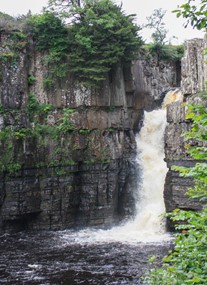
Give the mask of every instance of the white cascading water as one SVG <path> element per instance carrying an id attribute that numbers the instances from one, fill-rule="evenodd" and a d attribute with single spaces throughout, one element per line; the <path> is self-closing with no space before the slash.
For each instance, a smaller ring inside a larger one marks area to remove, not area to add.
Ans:
<path id="1" fill-rule="evenodd" d="M 145 112 L 143 126 L 136 138 L 138 152 L 137 157 L 137 161 L 140 166 L 141 172 L 141 186 L 138 193 L 137 214 L 134 222 L 138 232 L 142 235 L 158 235 L 165 232 L 164 222 L 161 216 L 165 211 L 165 207 L 163 197 L 164 184 L 167 171 L 167 167 L 164 161 L 164 133 L 167 122 L 166 121 L 166 110 L 161 109 L 150 112 Z"/>
<path id="2" fill-rule="evenodd" d="M 165 211 L 165 207 L 164 203 L 163 194 L 165 177 L 167 172 L 167 167 L 164 161 L 164 136 L 165 128 L 167 124 L 166 119 L 166 113 L 165 106 L 171 103 L 182 99 L 182 93 L 176 90 L 174 91 L 169 91 L 166 95 L 163 104 L 164 108 L 148 112 L 145 111 L 144 116 L 143 126 L 136 138 L 137 146 L 137 162 L 141 171 L 141 181 L 136 195 L 137 201 L 136 218 L 121 226 L 115 227 L 109 230 L 94 230 L 88 229 L 82 230 L 73 234 L 64 232 L 62 236 L 66 243 L 89 243 L 112 242 L 132 243 L 137 242 L 156 242 L 168 239 L 170 236 L 165 231 L 165 221 L 162 215 Z"/>

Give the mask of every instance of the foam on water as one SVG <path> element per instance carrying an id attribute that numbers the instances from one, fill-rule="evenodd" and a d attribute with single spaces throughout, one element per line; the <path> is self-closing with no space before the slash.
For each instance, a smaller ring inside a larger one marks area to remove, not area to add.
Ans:
<path id="1" fill-rule="evenodd" d="M 135 218 L 121 226 L 113 227 L 112 229 L 106 230 L 85 229 L 77 232 L 69 231 L 60 232 L 60 234 L 65 243 L 93 243 L 116 242 L 129 243 L 146 242 L 144 243 L 160 242 L 170 239 L 170 235 L 165 232 L 165 223 L 164 219 L 161 215 L 165 212 L 165 208 L 163 198 L 164 182 L 167 171 L 167 167 L 164 161 L 164 133 L 167 122 L 166 121 L 166 109 L 160 109 L 149 112 L 145 112 L 143 126 L 136 138 L 137 148 L 137 162 L 141 171 L 141 185 L 137 189 L 136 198 L 137 196 L 137 213 Z"/>
<path id="2" fill-rule="evenodd" d="M 114 227 L 108 230 L 86 229 L 77 232 L 68 230 L 59 233 L 63 243 L 70 244 L 76 243 L 87 244 L 116 242 L 127 243 L 157 243 L 170 240 L 171 238 L 170 234 L 166 233 L 165 226 L 165 220 L 162 215 L 165 211 L 165 208 L 163 196 L 164 184 L 167 171 L 167 167 L 164 161 L 164 134 L 167 123 L 166 116 L 166 107 L 172 103 L 183 100 L 183 96 L 180 90 L 176 89 L 177 90 L 170 90 L 165 96 L 162 109 L 156 110 L 149 112 L 144 111 L 144 117 L 143 126 L 136 138 L 137 148 L 137 162 L 141 171 L 140 183 L 135 194 L 137 199 L 136 212 L 136 217 L 132 220 L 120 226 Z"/>

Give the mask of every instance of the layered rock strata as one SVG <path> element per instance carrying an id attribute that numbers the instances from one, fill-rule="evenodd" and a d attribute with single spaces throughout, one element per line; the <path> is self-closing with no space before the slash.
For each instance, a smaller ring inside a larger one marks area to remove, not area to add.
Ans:
<path id="1" fill-rule="evenodd" d="M 0 231 L 27 229 L 41 230 L 46 229 L 62 229 L 83 226 L 109 226 L 133 215 L 135 206 L 134 194 L 139 177 L 135 160 L 136 154 L 135 133 L 141 124 L 143 109 L 153 109 L 159 100 L 157 91 L 162 92 L 176 85 L 177 72 L 177 63 L 159 62 L 155 59 L 140 58 L 134 65 L 132 71 L 119 65 L 108 75 L 101 88 L 85 88 L 77 84 L 75 80 L 69 75 L 65 79 L 54 80 L 52 88 L 46 88 L 44 84 L 47 70 L 44 59 L 44 55 L 37 52 L 33 43 L 22 38 L 14 39 L 11 32 L 1 31 L 0 68 L 0 141 L 1 170 L 0 177 Z"/>
<path id="2" fill-rule="evenodd" d="M 169 105 L 167 112 L 167 117 L 168 125 L 166 129 L 165 140 L 165 145 L 166 161 L 169 168 L 166 179 L 164 195 L 167 213 L 173 210 L 176 208 L 196 210 L 201 208 L 201 205 L 199 201 L 195 199 L 191 199 L 186 195 L 186 191 L 193 186 L 193 180 L 190 178 L 186 178 L 180 177 L 178 172 L 173 171 L 170 167 L 174 165 L 191 167 L 191 166 L 195 165 L 195 161 L 186 153 L 185 144 L 188 144 L 184 140 L 183 134 L 190 129 L 190 120 L 186 120 L 186 109 L 185 104 L 193 100 L 196 101 L 196 94 L 205 90 L 207 77 L 207 69 L 205 61 L 204 49 L 206 46 L 206 40 L 198 39 L 194 39 L 185 42 L 185 53 L 182 62 L 182 76 L 181 87 L 184 97 L 184 105 L 182 101 Z"/>

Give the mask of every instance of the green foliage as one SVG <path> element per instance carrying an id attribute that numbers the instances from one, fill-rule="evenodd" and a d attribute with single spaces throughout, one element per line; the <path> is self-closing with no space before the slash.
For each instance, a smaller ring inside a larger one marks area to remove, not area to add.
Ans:
<path id="1" fill-rule="evenodd" d="M 51 110 L 53 109 L 52 105 L 46 104 L 40 104 L 37 100 L 34 94 L 33 93 L 29 93 L 28 96 L 28 109 L 29 119 L 32 121 L 38 121 L 40 117 L 42 117 L 46 118 L 46 117 Z"/>
<path id="2" fill-rule="evenodd" d="M 44 79 L 43 85 L 47 89 L 51 89 L 53 86 L 55 80 L 65 77 L 68 72 L 68 66 L 67 62 L 68 54 L 68 32 L 66 28 L 60 19 L 50 12 L 46 12 L 42 14 L 34 16 L 30 18 L 29 23 L 32 28 L 32 34 L 34 39 L 36 43 L 37 49 L 41 52 L 48 52 L 44 59 L 44 61 L 48 68 L 48 73 Z"/>
<path id="3" fill-rule="evenodd" d="M 168 216 L 177 224 L 175 229 L 179 231 L 176 235 L 175 246 L 174 251 L 170 252 L 168 256 L 163 259 L 164 263 L 161 269 L 153 269 L 147 277 L 146 279 L 149 285 L 193 285 L 197 284 L 202 285 L 207 285 L 207 258 L 206 254 L 207 250 L 207 207 L 205 203 L 202 210 L 198 212 L 190 211 L 175 210 Z M 182 176 L 195 178 L 194 179 L 195 186 L 188 190 L 188 195 L 192 198 L 196 198 L 201 200 L 202 202 L 207 201 L 207 163 L 203 162 L 207 159 L 207 155 L 206 135 L 207 131 L 206 127 L 207 121 L 207 109 L 205 105 L 206 99 L 206 94 L 202 94 L 202 98 L 203 104 L 193 104 L 188 107 L 187 119 L 192 120 L 192 125 L 191 130 L 185 134 L 185 138 L 187 141 L 187 150 L 195 160 L 202 160 L 192 168 L 180 167 L 173 167 L 173 169 L 179 171 Z"/>
<path id="4" fill-rule="evenodd" d="M 203 207 L 205 208 L 200 212 L 186 211 L 177 210 L 170 214 L 171 217 L 174 222 L 179 222 L 176 229 L 180 231 L 177 235 L 175 242 L 175 248 L 168 256 L 163 259 L 164 265 L 159 269 L 153 269 L 148 277 L 146 278 L 147 284 L 152 285 L 193 285 L 197 284 L 202 285 L 207 285 L 207 260 L 206 256 L 207 246 L 207 207 Z M 184 223 L 180 223 L 182 221 Z"/>
<path id="5" fill-rule="evenodd" d="M 0 54 L 0 61 L 5 62 L 9 62 L 13 61 L 14 57 L 15 57 L 15 53 L 13 52 L 4 52 Z"/>
<path id="6" fill-rule="evenodd" d="M 70 12 L 71 7 L 75 5 L 79 6 L 80 7 L 83 1 L 83 3 L 86 1 L 80 0 L 49 0 L 48 2 L 48 6 L 49 10 L 56 13 L 60 16 L 64 18 L 65 17 L 67 17 Z"/>
<path id="7" fill-rule="evenodd" d="M 6 175 L 10 174 L 14 175 L 17 170 L 29 167 L 36 167 L 40 169 L 43 167 L 55 167 L 54 172 L 58 175 L 64 175 L 62 170 L 57 167 L 72 166 L 76 164 L 77 158 L 82 160 L 85 164 L 98 163 L 96 162 L 106 163 L 110 162 L 108 153 L 106 147 L 102 146 L 101 138 L 104 134 L 100 130 L 82 129 L 78 129 L 75 123 L 78 113 L 77 109 L 66 108 L 58 111 L 48 104 L 42 104 L 37 101 L 35 94 L 29 93 L 28 96 L 27 109 L 24 109 L 24 118 L 27 116 L 24 127 L 20 122 L 20 118 L 23 110 L 14 110 L 5 108 L 0 104 L 0 113 L 8 119 L 4 122 L 10 122 L 9 118 L 12 118 L 13 126 L 7 126 L 0 131 L 0 173 L 4 172 Z M 28 160 L 28 152 L 30 155 Z"/>
<path id="8" fill-rule="evenodd" d="M 153 42 L 154 43 L 145 45 L 145 49 L 147 49 L 151 54 L 156 55 L 157 55 L 159 60 L 170 60 L 174 61 L 179 60 L 181 59 L 184 53 L 184 49 L 183 45 L 175 46 L 170 44 L 166 44 L 167 32 L 163 19 L 166 13 L 166 11 L 161 9 L 155 9 L 150 17 L 147 17 L 148 23 L 144 26 L 153 30 L 152 36 Z"/>
<path id="9" fill-rule="evenodd" d="M 72 166 L 76 165 L 76 162 L 74 160 L 70 159 L 66 159 L 62 160 L 56 160 L 50 161 L 47 165 L 47 166 L 52 167 L 68 166 Z M 62 169 L 61 174 L 60 173 L 60 172 L 59 170 L 59 174 L 57 173 L 55 174 L 59 175 L 64 175 L 63 174 L 63 170 Z M 41 165 L 44 166 L 46 165 Z"/>
<path id="10" fill-rule="evenodd" d="M 88 165 L 93 164 L 96 162 L 94 159 L 89 159 L 91 160 L 84 160 L 84 163 Z"/>
<path id="11" fill-rule="evenodd" d="M 160 60 L 170 60 L 174 61 L 181 60 L 184 54 L 184 49 L 183 45 L 173 46 L 175 45 L 167 45 L 151 44 L 147 44 L 149 45 L 145 45 L 145 49 L 153 55 L 157 55 Z"/>
<path id="12" fill-rule="evenodd" d="M 25 38 L 23 31 L 26 31 L 27 27 L 26 20 L 31 16 L 31 12 L 30 11 L 25 15 L 18 15 L 18 17 L 13 17 L 5 13 L 1 12 L 0 13 L 0 29 L 1 31 L 5 31 L 10 33 L 13 32 L 17 33 L 18 40 L 19 38 L 23 39 Z"/>
<path id="13" fill-rule="evenodd" d="M 195 28 L 200 29 L 198 30 L 205 29 L 207 26 L 207 20 L 206 22 L 207 16 L 207 0 L 202 0 L 196 1 L 196 5 L 194 2 L 194 0 L 188 0 L 187 3 L 185 3 L 183 4 L 177 7 L 179 8 L 173 11 L 174 12 L 177 14 L 177 17 L 181 17 L 181 16 L 186 19 L 186 26 L 185 24 L 186 28 L 189 24 Z"/>
<path id="14" fill-rule="evenodd" d="M 28 108 L 27 112 L 30 124 L 26 127 L 20 127 L 18 124 L 13 127 L 9 126 L 0 131 L 0 155 L 1 159 L 0 164 L 0 172 L 4 172 L 12 174 L 24 166 L 25 160 L 24 162 L 23 146 L 30 142 L 35 143 L 37 151 L 35 159 L 35 167 L 50 167 L 73 165 L 76 163 L 72 159 L 71 154 L 73 150 L 68 149 L 68 146 L 72 144 L 72 135 L 76 130 L 75 126 L 71 121 L 71 117 L 74 112 L 74 109 L 65 108 L 61 117 L 53 125 L 49 125 L 47 121 L 47 116 L 53 112 L 53 107 L 48 104 L 39 104 L 35 95 L 29 92 L 28 97 Z M 0 104 L 0 112 L 4 115 L 15 117 L 16 115 L 10 110 L 4 108 Z M 47 157 L 41 155 L 42 150 L 46 151 L 50 149 L 50 145 L 54 151 L 50 153 Z"/>
<path id="15" fill-rule="evenodd" d="M 57 129 L 57 134 L 58 136 L 65 135 L 68 133 L 72 132 L 77 129 L 76 128 L 75 126 L 71 121 L 71 116 L 74 112 L 74 109 L 67 108 L 63 110 L 63 116 L 59 119 Z"/>
<path id="16" fill-rule="evenodd" d="M 207 98 L 207 93 L 203 92 L 200 96 L 200 102 L 202 103 L 197 104 L 193 103 L 190 105 L 188 107 L 186 118 L 191 121 L 191 131 L 185 132 L 184 136 L 184 140 L 186 141 L 185 147 L 187 152 L 197 161 L 201 161 L 202 162 L 197 162 L 195 166 L 191 168 L 181 167 L 174 167 L 174 169 L 180 171 L 182 176 L 190 177 L 194 177 L 195 187 L 190 189 L 189 189 L 188 193 L 194 198 L 198 198 L 202 200 L 207 200 L 207 191 L 206 193 L 207 185 L 207 163 L 202 161 L 207 161 L 207 147 L 206 143 L 207 139 L 207 107 L 205 103 Z"/>
<path id="17" fill-rule="evenodd" d="M 5 172 L 5 170 L 10 174 L 14 174 L 19 170 L 21 169 L 21 164 L 17 162 L 16 163 L 14 162 L 12 163 L 8 163 L 6 169 L 4 169 Z"/>
<path id="18" fill-rule="evenodd" d="M 54 85 L 54 80 L 51 78 L 44 78 L 43 81 L 43 87 L 48 90 L 52 89 L 52 88 Z"/>
<path id="19" fill-rule="evenodd" d="M 160 8 L 161 9 L 155 9 L 150 17 L 147 17 L 147 19 L 148 23 L 144 26 L 146 27 L 154 30 L 154 32 L 152 34 L 153 43 L 156 45 L 160 45 L 161 46 L 165 44 L 167 33 L 168 32 L 165 27 L 165 22 L 164 24 L 163 19 L 166 13 L 166 11 Z"/>
<path id="20" fill-rule="evenodd" d="M 57 53 L 62 49 L 67 49 L 67 31 L 62 22 L 59 18 L 55 16 L 55 14 L 49 12 L 45 12 L 45 13 L 38 15 L 32 16 L 29 21 L 29 22 L 32 27 L 32 34 L 36 43 L 37 49 L 40 51 L 57 51 Z"/>
<path id="21" fill-rule="evenodd" d="M 134 19 L 134 15 L 125 15 L 120 7 L 115 4 L 110 0 L 99 0 L 95 1 L 91 0 L 84 1 L 84 5 L 80 6 L 80 1 L 61 1 L 51 0 L 49 3 L 49 8 L 53 7 L 52 11 L 61 9 L 63 14 L 70 20 L 71 24 L 67 28 L 56 14 L 50 11 L 46 11 L 41 15 L 34 16 L 29 19 L 29 23 L 31 27 L 31 32 L 35 41 L 37 48 L 40 52 L 46 52 L 44 59 L 45 66 L 48 66 L 48 73 L 44 79 L 44 88 L 51 89 L 54 85 L 55 80 L 65 78 L 70 73 L 85 86 L 99 86 L 113 66 L 118 63 L 128 63 L 135 58 L 138 50 L 142 43 L 141 39 L 137 34 L 140 28 L 133 23 Z"/>
<path id="22" fill-rule="evenodd" d="M 206 130 L 207 124 L 207 106 L 202 103 L 200 104 L 191 104 L 188 108 L 188 112 L 186 118 L 191 120 L 192 122 L 192 126 L 191 131 L 187 132 L 186 131 L 185 138 L 186 140 L 195 139 L 193 140 L 205 142 L 207 139 L 207 134 Z M 195 159 L 207 159 L 207 157 L 206 153 L 202 151 L 203 147 L 199 148 L 197 144 L 195 147 L 191 146 L 191 150 L 197 148 L 195 149 L 199 152 L 198 153 L 192 154 Z M 200 94 L 201 102 L 205 102 L 207 99 L 207 93 L 203 92 L 205 93 Z M 205 147 L 204 150 L 205 152 Z"/>
<path id="23" fill-rule="evenodd" d="M 61 169 L 59 171 L 57 168 L 56 173 L 58 176 L 65 176 L 66 174 L 66 172 L 65 171 Z"/>
<path id="24" fill-rule="evenodd" d="M 114 65 L 120 62 L 128 62 L 135 58 L 138 50 L 142 42 L 136 33 L 141 29 L 133 23 L 134 15 L 125 16 L 120 7 L 114 4 L 109 0 L 103 0 L 93 1 L 88 0 L 83 7 L 74 6 L 71 11 L 71 15 L 74 19 L 73 24 L 69 29 L 70 53 L 70 67 L 76 78 L 77 78 L 86 85 L 97 85 L 105 79 L 106 75 Z"/>
<path id="25" fill-rule="evenodd" d="M 1 103 L 0 106 L 0 114 L 1 114 L 5 113 L 5 109 L 3 105 Z"/>
<path id="26" fill-rule="evenodd" d="M 28 85 L 30 85 L 30 86 L 34 84 L 36 80 L 35 76 L 31 74 L 29 74 L 28 77 L 27 81 L 28 79 Z"/>
<path id="27" fill-rule="evenodd" d="M 91 133 L 92 130 L 88 129 L 80 129 L 79 132 L 81 134 L 87 135 L 87 134 Z"/>
<path id="28" fill-rule="evenodd" d="M 14 30 L 6 32 L 8 33 L 6 38 L 4 41 L 4 43 L 1 48 L 0 58 L 0 62 L 6 63 L 8 62 L 12 64 L 12 66 L 16 65 L 20 57 L 20 52 L 26 47 L 28 43 L 26 37 L 26 36 L 23 32 Z"/>
<path id="29" fill-rule="evenodd" d="M 17 138 L 15 139 L 19 139 L 17 132 L 17 130 L 13 130 L 12 128 L 8 127 L 4 128 L 6 129 L 0 131 L 0 144 L 1 150 L 0 157 L 1 155 L 0 168 L 0 172 L 5 172 L 5 171 L 11 174 L 15 172 L 21 168 L 21 164 L 19 162 L 14 159 L 14 150 L 13 143 L 15 138 L 14 137 L 14 133 L 15 131 Z"/>
<path id="30" fill-rule="evenodd" d="M 19 41 L 24 40 L 25 40 L 27 36 L 22 32 L 20 31 L 13 31 L 11 35 L 12 35 L 12 39 L 15 40 L 21 40 Z"/>
<path id="31" fill-rule="evenodd" d="M 115 128 L 111 127 L 106 130 L 110 133 L 113 133 L 117 130 Z"/>

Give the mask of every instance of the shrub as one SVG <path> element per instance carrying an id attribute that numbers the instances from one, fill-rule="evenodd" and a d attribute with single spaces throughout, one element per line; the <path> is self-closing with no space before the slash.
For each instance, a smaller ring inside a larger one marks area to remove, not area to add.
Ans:
<path id="1" fill-rule="evenodd" d="M 70 66 L 76 77 L 86 85 L 97 85 L 104 80 L 107 72 L 109 72 L 113 65 L 119 62 L 126 63 L 136 58 L 137 52 L 142 43 L 141 39 L 137 34 L 140 28 L 133 23 L 134 15 L 126 16 L 119 6 L 115 5 L 111 0 L 100 0 L 98 1 L 87 1 L 83 8 L 77 6 L 71 11 L 72 16 L 76 16 L 72 26 L 69 28 L 70 36 Z"/>
<path id="2" fill-rule="evenodd" d="M 175 46 L 173 45 L 169 45 L 151 44 L 147 44 L 149 45 L 145 45 L 145 49 L 153 55 L 157 55 L 160 61 L 161 60 L 173 60 L 171 61 L 181 60 L 184 54 L 184 46 L 182 45 Z"/>

